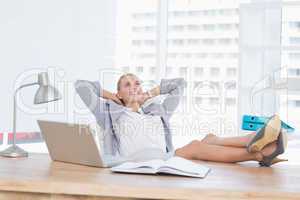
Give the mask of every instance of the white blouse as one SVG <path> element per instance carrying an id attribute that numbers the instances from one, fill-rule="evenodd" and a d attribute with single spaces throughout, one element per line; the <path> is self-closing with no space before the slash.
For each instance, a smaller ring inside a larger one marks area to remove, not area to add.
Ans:
<path id="1" fill-rule="evenodd" d="M 161 151 L 166 153 L 166 147 L 165 134 L 163 125 L 162 120 L 160 116 L 150 115 L 145 115 L 140 108 L 139 113 L 135 112 L 128 108 L 124 114 L 120 116 L 120 117 L 114 125 L 114 129 L 120 143 L 119 147 L 121 156 L 126 156 L 131 155 L 140 151 L 144 149 L 149 149 L 149 148 L 162 150 Z"/>

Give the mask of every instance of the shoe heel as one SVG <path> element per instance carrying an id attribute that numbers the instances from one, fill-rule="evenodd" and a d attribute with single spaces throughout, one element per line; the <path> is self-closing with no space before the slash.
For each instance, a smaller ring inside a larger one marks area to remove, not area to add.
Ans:
<path id="1" fill-rule="evenodd" d="M 270 167 L 272 165 L 277 164 L 275 163 L 285 162 L 289 160 L 287 159 L 276 158 L 278 157 L 274 158 L 270 163 L 260 162 L 259 161 L 260 166 L 266 167 Z"/>
<path id="2" fill-rule="evenodd" d="M 287 161 L 287 159 L 281 159 L 277 158 L 277 156 L 284 153 L 287 145 L 287 138 L 286 133 L 280 132 L 280 134 L 276 143 L 277 143 L 277 147 L 276 149 L 271 155 L 267 156 L 263 156 L 263 160 L 258 163 L 262 166 L 266 166 L 268 167 L 276 163 L 280 162 Z"/>
<path id="3" fill-rule="evenodd" d="M 271 163 L 271 165 L 281 162 L 285 162 L 289 160 L 287 159 L 274 158 Z"/>

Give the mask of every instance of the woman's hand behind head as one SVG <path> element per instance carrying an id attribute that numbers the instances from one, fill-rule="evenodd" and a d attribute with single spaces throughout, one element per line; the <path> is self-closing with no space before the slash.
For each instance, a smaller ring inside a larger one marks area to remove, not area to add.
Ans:
<path id="1" fill-rule="evenodd" d="M 112 100 L 116 103 L 120 105 L 124 105 L 124 104 L 120 98 L 118 97 L 117 93 L 114 93 L 111 100 Z"/>

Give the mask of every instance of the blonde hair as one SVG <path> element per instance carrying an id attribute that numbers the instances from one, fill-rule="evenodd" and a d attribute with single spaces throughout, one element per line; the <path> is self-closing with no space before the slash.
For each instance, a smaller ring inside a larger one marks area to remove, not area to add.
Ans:
<path id="1" fill-rule="evenodd" d="M 121 75 L 117 83 L 117 90 L 119 91 L 120 90 L 120 86 L 122 79 L 129 76 L 134 77 L 138 79 L 138 78 L 135 74 L 131 73 L 126 73 L 122 75 Z"/>

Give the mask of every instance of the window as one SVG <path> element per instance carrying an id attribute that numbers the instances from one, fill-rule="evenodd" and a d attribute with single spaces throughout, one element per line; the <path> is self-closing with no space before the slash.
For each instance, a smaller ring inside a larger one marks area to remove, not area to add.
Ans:
<path id="1" fill-rule="evenodd" d="M 219 98 L 215 97 L 211 97 L 210 100 L 210 104 L 213 105 L 218 105 L 219 103 Z"/>
<path id="2" fill-rule="evenodd" d="M 124 66 L 122 70 L 124 73 L 128 73 L 130 69 L 128 66 Z"/>
<path id="3" fill-rule="evenodd" d="M 151 67 L 150 69 L 150 73 L 152 76 L 155 75 L 156 71 L 156 67 Z"/>
<path id="4" fill-rule="evenodd" d="M 230 82 L 225 82 L 225 88 L 228 90 L 236 90 L 237 89 L 237 85 L 235 81 L 228 81 Z"/>
<path id="5" fill-rule="evenodd" d="M 230 106 L 234 106 L 236 103 L 236 99 L 234 98 L 226 98 L 226 104 Z"/>
<path id="6" fill-rule="evenodd" d="M 190 24 L 192 25 L 187 25 L 187 29 L 190 31 L 197 31 L 201 30 L 201 26 L 200 25 Z"/>
<path id="7" fill-rule="evenodd" d="M 167 26 L 170 27 L 182 25 L 186 27 L 184 31 L 168 31 L 166 37 L 168 41 L 180 38 L 180 45 L 168 45 L 166 50 L 167 54 L 166 66 L 171 65 L 175 68 L 179 69 L 178 73 L 180 77 L 184 77 L 188 82 L 188 86 L 186 89 L 186 103 L 184 112 L 177 114 L 172 118 L 171 123 L 175 126 L 184 122 L 191 125 L 189 130 L 183 131 L 176 134 L 183 135 L 188 135 L 186 141 L 190 141 L 193 137 L 197 139 L 208 132 L 199 133 L 199 126 L 207 125 L 211 132 L 218 134 L 225 134 L 224 130 L 217 129 L 222 126 L 227 126 L 236 125 L 237 106 L 236 102 L 237 96 L 236 87 L 232 86 L 230 88 L 231 94 L 226 92 L 227 89 L 225 83 L 228 78 L 226 73 L 221 73 L 226 71 L 226 66 L 231 66 L 229 71 L 231 80 L 237 81 L 238 55 L 238 8 L 239 6 L 237 1 L 207 0 L 202 1 L 196 0 L 168 0 L 168 15 Z M 180 145 L 185 142 L 184 137 L 174 137 L 174 144 Z M 180 17 L 174 16 L 173 11 L 181 13 Z M 228 106 L 232 109 L 221 109 L 222 105 Z M 236 134 L 232 132 L 226 132 L 226 134 Z M 175 53 L 180 56 L 171 56 Z M 224 125 L 225 118 L 228 124 Z M 184 62 L 185 66 L 181 67 Z"/>
<path id="8" fill-rule="evenodd" d="M 285 79 L 287 83 L 291 82 L 293 83 L 292 88 L 296 87 L 296 85 L 300 85 L 300 12 L 299 14 L 300 6 L 300 1 L 298 0 L 291 1 L 287 0 L 283 0 L 282 17 L 282 58 L 281 56 L 282 64 L 282 72 L 281 76 L 284 81 Z M 280 112 L 282 117 L 289 123 L 297 129 L 300 129 L 300 121 L 299 117 L 300 109 L 300 91 L 287 88 L 285 94 L 280 95 Z"/>
<path id="9" fill-rule="evenodd" d="M 218 24 L 218 28 L 221 30 L 225 30 L 223 31 L 228 30 L 230 30 L 236 27 L 233 27 L 233 24 Z"/>
<path id="10" fill-rule="evenodd" d="M 292 45 L 300 45 L 300 37 L 290 37 L 289 40 L 289 44 Z"/>
<path id="11" fill-rule="evenodd" d="M 226 71 L 226 75 L 229 77 L 236 77 L 237 70 L 235 69 L 237 68 L 227 68 Z"/>
<path id="12" fill-rule="evenodd" d="M 170 41 L 169 45 L 170 44 L 174 46 L 183 46 L 184 42 L 184 40 L 182 39 L 173 39 L 168 41 Z"/>
<path id="13" fill-rule="evenodd" d="M 187 39 L 187 45 L 195 46 L 200 45 L 200 41 L 202 40 L 199 39 Z"/>
<path id="14" fill-rule="evenodd" d="M 187 75 L 187 67 L 180 67 L 179 72 L 180 75 L 184 77 L 188 76 Z"/>
<path id="15" fill-rule="evenodd" d="M 119 1 L 120 7 L 118 20 L 123 28 L 116 31 L 121 41 L 117 42 L 116 51 L 118 52 L 116 66 L 130 66 L 130 68 L 143 73 L 143 78 L 150 77 L 154 80 L 158 77 L 184 77 L 188 83 L 178 111 L 172 118 L 171 122 L 174 126 L 191 124 L 190 129 L 174 133 L 180 136 L 187 135 L 187 140 L 182 137 L 174 137 L 174 145 L 182 145 L 194 137 L 198 138 L 207 132 L 199 133 L 199 126 L 206 125 L 211 132 L 218 134 L 236 134 L 219 129 L 220 127 L 236 125 L 237 108 L 237 88 L 238 50 L 239 24 L 238 1 L 234 0 L 170 0 L 166 1 L 156 0 L 140 1 L 136 0 Z M 234 80 L 233 86 L 226 82 Z M 231 108 L 225 109 L 221 107 L 227 105 Z M 224 91 L 228 88 L 230 92 Z"/>
<path id="16" fill-rule="evenodd" d="M 156 39 L 157 24 L 158 0 L 146 0 L 142 1 L 136 0 L 125 0 L 123 1 L 117 1 L 116 30 L 116 40 L 115 63 L 115 68 L 123 72 L 128 72 L 137 73 L 137 75 L 142 75 L 144 80 L 150 81 L 154 81 L 158 73 L 158 67 L 152 67 L 157 65 L 156 60 L 156 47 L 157 37 Z"/>
<path id="17" fill-rule="evenodd" d="M 137 68 L 136 66 L 136 72 L 139 74 L 143 72 L 144 68 L 142 66 L 138 66 Z"/>
<path id="18" fill-rule="evenodd" d="M 210 70 L 210 73 L 211 77 L 218 77 L 220 74 L 220 68 L 214 67 L 213 66 Z"/>
<path id="19" fill-rule="evenodd" d="M 180 32 L 184 31 L 184 26 L 182 25 L 172 25 L 174 26 L 170 26 L 169 29 L 170 32 L 174 31 L 175 32 Z"/>
<path id="20" fill-rule="evenodd" d="M 203 75 L 204 71 L 203 68 L 198 67 L 197 66 L 194 70 L 196 76 L 198 77 L 202 77 L 204 74 Z"/>
<path id="21" fill-rule="evenodd" d="M 213 45 L 215 43 L 215 39 L 203 39 L 202 42 L 203 45 Z"/>
<path id="22" fill-rule="evenodd" d="M 291 68 L 289 69 L 288 70 L 288 76 L 292 76 L 296 77 L 300 76 L 300 68 L 294 68 L 296 69 Z"/>

